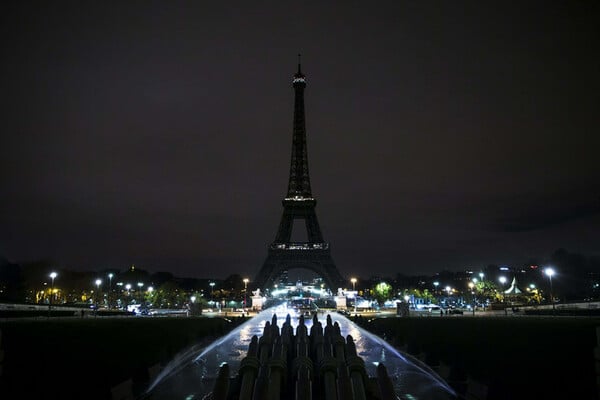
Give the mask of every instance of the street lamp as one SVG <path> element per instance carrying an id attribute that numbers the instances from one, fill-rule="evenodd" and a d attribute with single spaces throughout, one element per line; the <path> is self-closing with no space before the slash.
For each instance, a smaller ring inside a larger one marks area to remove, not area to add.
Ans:
<path id="1" fill-rule="evenodd" d="M 480 291 L 481 289 L 481 296 L 480 300 L 482 303 L 483 311 L 485 311 L 485 307 L 486 301 L 485 294 L 486 288 L 485 290 L 484 276 L 485 276 L 483 272 L 481 272 L 477 275 L 479 275 L 481 282 Z"/>
<path id="2" fill-rule="evenodd" d="M 243 281 L 245 286 L 244 289 L 244 309 L 246 309 L 247 291 L 247 285 L 249 281 L 249 279 L 248 278 L 244 278 Z"/>
<path id="3" fill-rule="evenodd" d="M 552 304 L 553 312 L 555 312 L 555 304 L 553 294 L 552 281 L 552 277 L 555 273 L 555 272 L 553 268 L 548 267 L 548 268 L 545 269 L 544 272 L 549 278 L 550 286 L 550 296 Z"/>
<path id="4" fill-rule="evenodd" d="M 108 300 L 107 298 L 108 303 L 108 307 L 110 310 L 111 306 L 111 301 L 112 283 L 112 279 L 114 275 L 113 273 L 109 273 L 108 275 L 109 279 L 109 285 Z"/>
<path id="5" fill-rule="evenodd" d="M 475 314 L 475 297 L 474 292 L 475 284 L 477 279 L 475 278 L 474 277 L 472 281 L 468 283 L 468 287 L 469 287 L 471 291 L 472 307 L 472 312 L 474 316 Z"/>
<path id="6" fill-rule="evenodd" d="M 507 315 L 507 309 L 506 298 L 504 290 L 504 286 L 507 281 L 506 277 L 504 276 L 500 276 L 499 279 L 500 284 L 501 282 L 502 288 L 501 286 L 502 294 L 502 300 L 504 304 L 504 307 L 505 315 Z"/>
<path id="7" fill-rule="evenodd" d="M 137 285 L 139 289 L 140 295 L 140 305 L 143 301 L 143 295 L 142 288 L 144 284 L 145 283 L 139 282 L 138 281 Z"/>
<path id="8" fill-rule="evenodd" d="M 352 279 L 351 277 L 351 282 L 353 286 L 353 290 L 354 294 L 353 293 L 354 299 L 354 310 L 355 316 L 357 311 L 357 306 L 356 301 L 357 303 L 357 298 L 355 289 L 355 285 L 357 281 L 357 279 L 353 277 Z"/>
<path id="9" fill-rule="evenodd" d="M 101 283 L 102 285 L 102 280 L 100 279 L 96 279 L 95 283 L 97 287 L 96 302 L 96 314 L 95 314 L 97 317 L 98 309 L 98 304 L 99 304 L 98 300 L 100 289 L 99 290 Z"/>
<path id="10" fill-rule="evenodd" d="M 209 284 L 211 288 L 211 301 L 215 300 L 214 299 L 214 290 L 215 282 L 210 282 Z"/>
<path id="11" fill-rule="evenodd" d="M 54 294 L 54 279 L 56 278 L 57 274 L 57 273 L 53 271 L 53 272 L 50 273 L 49 276 L 51 279 L 51 289 L 49 301 L 49 308 L 48 313 L 50 317 L 50 313 L 52 305 L 52 298 Z"/>

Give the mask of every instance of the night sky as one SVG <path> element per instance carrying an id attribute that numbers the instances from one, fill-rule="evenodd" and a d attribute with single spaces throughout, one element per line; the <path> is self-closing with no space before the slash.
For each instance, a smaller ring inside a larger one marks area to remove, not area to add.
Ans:
<path id="1" fill-rule="evenodd" d="M 343 276 L 424 274 L 497 264 L 520 265 L 534 259 L 544 263 L 560 247 L 589 256 L 600 255 L 600 7 L 597 1 L 534 2 L 428 1 L 406 2 L 222 2 L 132 1 L 16 2 L 2 6 L 2 134 L 0 138 L 0 256 L 17 263 L 46 258 L 75 270 L 124 269 L 132 264 L 150 271 L 170 271 L 178 276 L 223 278 L 234 272 L 253 278 L 264 261 L 279 224 L 289 175 L 294 95 L 291 82 L 300 52 L 307 85 L 305 95 L 309 165 L 317 213 L 325 239 L 331 243 L 332 256 Z"/>

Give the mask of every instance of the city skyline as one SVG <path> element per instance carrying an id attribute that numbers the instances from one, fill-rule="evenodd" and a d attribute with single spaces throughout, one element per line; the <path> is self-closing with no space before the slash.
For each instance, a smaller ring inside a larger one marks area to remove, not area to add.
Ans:
<path id="1" fill-rule="evenodd" d="M 333 3 L 318 6 L 275 3 L 268 8 L 246 5 L 133 3 L 71 4 L 11 3 L 3 17 L 5 58 L 2 81 L 4 88 L 1 182 L 4 194 L 0 207 L 0 256 L 16 263 L 50 258 L 70 269 L 97 270 L 135 265 L 149 271 L 169 271 L 178 276 L 224 278 L 234 272 L 252 278 L 258 273 L 277 230 L 288 180 L 292 134 L 293 100 L 292 78 L 300 52 L 307 85 L 305 94 L 309 169 L 320 225 L 340 273 L 345 276 L 429 275 L 437 271 L 547 260 L 558 247 L 587 256 L 600 256 L 600 164 L 597 157 L 599 36 L 596 24 L 600 6 L 591 2 L 556 4 L 530 2 L 522 5 L 433 2 L 414 4 L 383 3 L 378 7 Z"/>

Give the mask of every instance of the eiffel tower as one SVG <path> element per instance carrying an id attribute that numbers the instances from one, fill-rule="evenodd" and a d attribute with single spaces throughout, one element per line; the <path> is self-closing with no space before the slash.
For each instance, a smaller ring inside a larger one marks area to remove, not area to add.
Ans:
<path id="1" fill-rule="evenodd" d="M 329 243 L 324 241 L 315 211 L 316 199 L 312 196 L 308 166 L 304 103 L 304 90 L 306 86 L 306 80 L 301 71 L 301 65 L 299 60 L 297 73 L 293 76 L 293 84 L 295 95 L 292 154 L 287 194 L 283 201 L 283 215 L 274 242 L 269 246 L 268 255 L 252 286 L 264 289 L 273 287 L 276 279 L 290 269 L 303 268 L 314 272 L 323 278 L 324 283 L 334 292 L 339 288 L 344 286 L 344 280 L 337 269 L 331 256 Z M 292 242 L 292 235 L 294 224 L 304 220 L 304 225 L 297 228 L 305 228 L 307 241 Z"/>

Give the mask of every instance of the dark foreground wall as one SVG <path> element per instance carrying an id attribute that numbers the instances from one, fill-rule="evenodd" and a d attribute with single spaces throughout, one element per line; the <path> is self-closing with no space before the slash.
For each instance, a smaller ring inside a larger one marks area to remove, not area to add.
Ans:
<path id="1" fill-rule="evenodd" d="M 476 380 L 488 386 L 488 400 L 575 399 L 595 400 L 599 398 L 593 349 L 597 346 L 596 327 L 600 326 L 600 317 L 496 317 L 466 318 L 458 316 L 445 318 L 393 318 L 369 320 L 359 318 L 356 322 L 387 340 L 395 346 L 427 360 L 438 360 L 462 370 Z"/>
<path id="2" fill-rule="evenodd" d="M 148 367 L 169 361 L 180 351 L 195 343 L 208 343 L 231 330 L 242 321 L 206 318 L 132 318 L 71 318 L 0 322 L 2 334 L 0 349 L 5 352 L 0 379 L 0 399 L 110 399 L 110 388 L 127 379 L 144 383 Z M 598 399 L 593 351 L 596 344 L 596 327 L 600 325 L 600 318 L 545 317 L 515 317 L 469 318 L 457 316 L 445 318 L 393 318 L 358 321 L 364 326 L 399 348 L 403 347 L 412 354 L 426 354 L 429 360 L 440 359 L 448 364 L 460 366 L 476 380 L 489 385 L 488 400 L 553 399 Z"/>
<path id="3" fill-rule="evenodd" d="M 130 378 L 137 382 L 146 382 L 148 367 L 159 363 L 166 364 L 180 351 L 193 344 L 208 343 L 228 332 L 242 321 L 217 318 L 147 318 L 139 317 L 117 318 L 77 318 L 22 320 L 0 322 L 1 337 L 0 348 L 5 351 L 0 380 L 0 399 L 28 399 L 33 398 L 56 399 L 111 399 L 110 388 Z"/>

